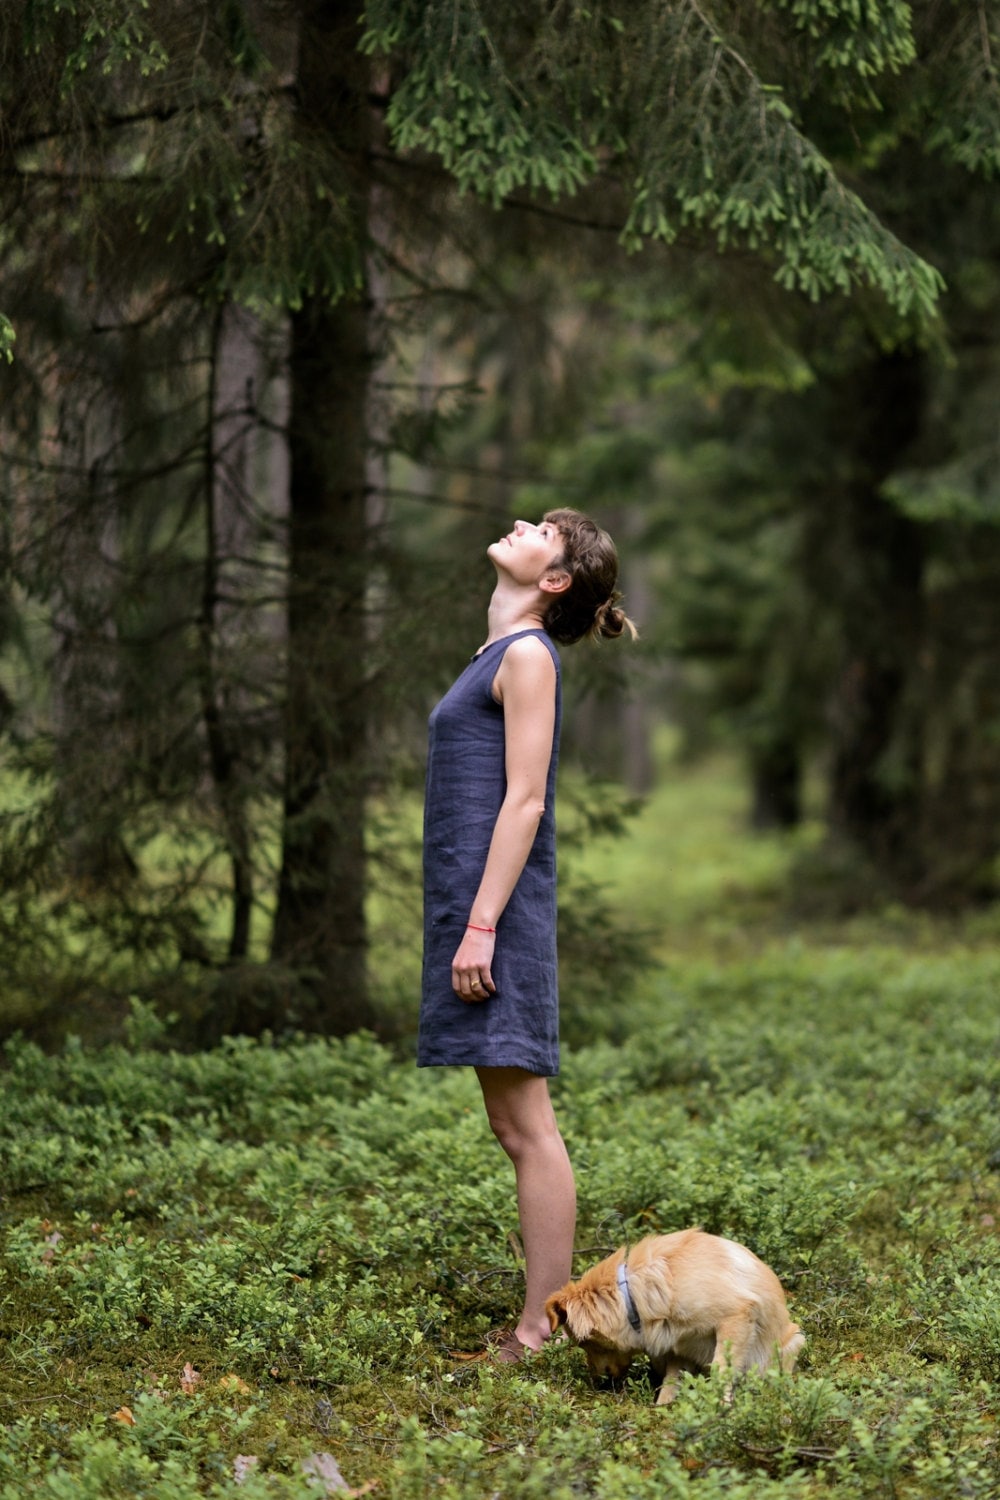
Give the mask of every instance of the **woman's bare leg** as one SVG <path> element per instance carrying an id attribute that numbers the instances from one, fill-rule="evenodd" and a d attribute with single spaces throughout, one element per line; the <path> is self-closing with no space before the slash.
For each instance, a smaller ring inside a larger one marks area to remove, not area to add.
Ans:
<path id="1" fill-rule="evenodd" d="M 515 1068 L 476 1068 L 491 1128 L 515 1167 L 519 1217 L 526 1264 L 526 1286 L 524 1307 L 515 1331 L 523 1344 L 539 1349 L 550 1332 L 544 1309 L 546 1298 L 569 1280 L 576 1220 L 576 1194 L 572 1167 L 554 1115 L 546 1078 Z"/>

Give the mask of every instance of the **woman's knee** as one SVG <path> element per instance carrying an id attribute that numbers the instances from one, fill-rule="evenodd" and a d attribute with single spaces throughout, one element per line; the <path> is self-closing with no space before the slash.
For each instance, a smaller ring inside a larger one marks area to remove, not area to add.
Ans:
<path id="1" fill-rule="evenodd" d="M 515 1162 L 522 1159 L 533 1151 L 544 1150 L 559 1138 L 559 1130 L 551 1110 L 527 1116 L 512 1114 L 501 1107 L 494 1107 L 487 1110 L 491 1130 L 505 1152 Z"/>
<path id="2" fill-rule="evenodd" d="M 491 1131 L 505 1152 L 512 1160 L 516 1160 L 523 1149 L 520 1134 L 512 1123 L 506 1117 L 488 1111 L 488 1119 Z"/>
<path id="3" fill-rule="evenodd" d="M 560 1136 L 545 1079 L 513 1069 L 478 1070 L 487 1114 L 491 1130 L 507 1154 L 515 1161 L 534 1149 L 543 1148 Z"/>

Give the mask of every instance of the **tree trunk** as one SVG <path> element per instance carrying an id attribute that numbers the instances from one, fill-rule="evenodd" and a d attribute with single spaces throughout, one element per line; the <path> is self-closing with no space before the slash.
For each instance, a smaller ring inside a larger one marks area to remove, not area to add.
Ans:
<path id="1" fill-rule="evenodd" d="M 908 713 L 908 699 L 924 644 L 923 584 L 924 529 L 881 496 L 880 489 L 887 476 L 900 466 L 918 429 L 923 404 L 924 374 L 922 358 L 896 354 L 875 360 L 841 389 L 841 436 L 851 471 L 815 544 L 826 553 L 827 581 L 840 615 L 844 653 L 832 708 L 833 752 L 830 764 L 830 827 L 860 848 L 883 875 L 905 892 L 921 881 L 925 856 L 922 837 L 923 759 L 920 713 Z"/>
<path id="2" fill-rule="evenodd" d="M 224 387 L 228 353 L 240 347 L 227 335 L 233 314 L 226 304 L 218 305 L 211 332 L 205 439 L 204 544 L 201 605 L 198 618 L 198 676 L 202 715 L 210 772 L 231 872 L 231 918 L 228 961 L 244 961 L 248 956 L 254 893 L 253 870 L 253 842 L 245 781 L 239 753 L 239 737 L 224 707 L 224 691 L 219 670 L 220 600 L 228 557 L 221 535 L 225 508 L 237 509 L 223 473 L 223 455 L 231 444 L 235 450 L 227 456 L 230 467 L 239 460 L 239 444 L 230 429 L 234 420 Z M 230 517 L 226 530 L 234 525 Z"/>
<path id="3" fill-rule="evenodd" d="M 798 826 L 802 816 L 802 761 L 800 747 L 793 738 L 776 737 L 765 745 L 755 746 L 751 754 L 751 767 L 753 796 L 751 818 L 752 827 L 760 832 L 777 829 L 787 830 Z"/>
<path id="4" fill-rule="evenodd" d="M 365 807 L 371 695 L 366 673 L 366 587 L 368 571 L 366 520 L 367 392 L 371 363 L 368 298 L 362 293 L 333 303 L 316 294 L 292 318 L 290 360 L 290 469 L 288 643 L 283 852 L 271 954 L 300 979 L 286 1021 L 309 1030 L 341 1035 L 374 1022 L 366 988 Z M 337 144 L 351 186 L 348 203 L 361 244 L 366 235 L 369 116 L 367 65 L 358 51 L 357 5 L 308 0 L 302 11 L 298 97 L 303 132 L 319 132 Z"/>

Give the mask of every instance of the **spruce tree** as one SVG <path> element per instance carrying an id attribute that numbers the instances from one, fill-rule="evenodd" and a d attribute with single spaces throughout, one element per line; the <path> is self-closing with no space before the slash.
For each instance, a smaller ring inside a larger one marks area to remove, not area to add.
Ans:
<path id="1" fill-rule="evenodd" d="M 371 0 L 360 19 L 338 0 L 12 0 L 0 13 L 0 304 L 18 332 L 2 413 L 11 562 L 33 609 L 46 609 L 71 660 L 72 716 L 52 727 L 52 765 L 108 729 L 121 741 L 113 783 L 97 805 L 64 770 L 62 805 L 134 857 L 137 825 L 149 832 L 160 809 L 180 816 L 207 786 L 214 805 L 209 823 L 229 863 L 230 958 L 247 951 L 247 912 L 261 885 L 263 840 L 255 840 L 248 808 L 281 781 L 281 870 L 274 932 L 275 973 L 291 977 L 234 1025 L 278 1022 L 342 1031 L 372 1018 L 364 990 L 367 754 L 380 741 L 373 655 L 372 360 L 387 356 L 373 317 L 371 269 L 407 276 L 415 243 L 427 247 L 433 231 L 397 206 L 409 198 L 471 196 L 487 212 L 565 205 L 591 187 L 615 205 L 622 243 L 692 245 L 751 258 L 795 296 L 858 295 L 883 307 L 883 325 L 927 326 L 941 281 L 836 170 L 823 113 L 860 107 L 913 62 L 924 12 L 907 6 Z M 250 558 L 219 545 L 227 425 L 239 414 L 261 444 L 286 427 L 290 468 L 288 526 L 259 478 L 250 486 L 248 513 L 256 517 Z M 986 161 L 991 78 L 940 68 L 940 151 Z M 130 941 L 161 942 L 165 927 L 178 950 L 208 962 L 195 888 L 197 856 L 171 902 L 131 899 Z M 243 403 L 218 401 L 226 326 L 246 308 L 254 318 L 257 376 Z M 809 109 L 788 103 L 799 60 L 816 85 Z M 960 61 L 971 42 L 959 8 L 944 7 Z M 58 849 L 58 818 L 38 846 Z M 480 211 L 449 197 L 450 216 Z M 387 143 L 373 137 L 384 109 Z"/>
<path id="2" fill-rule="evenodd" d="M 667 538 L 677 551 L 680 580 L 670 599 L 676 646 L 707 668 L 708 700 L 748 753 L 760 797 L 775 808 L 789 779 L 819 750 L 827 777 L 826 814 L 846 880 L 843 899 L 863 902 L 875 883 L 911 901 L 964 901 L 992 888 L 1000 778 L 992 691 L 996 613 L 995 463 L 991 459 L 997 337 L 995 152 L 1000 128 L 989 64 L 997 34 L 996 8 L 925 7 L 916 12 L 915 59 L 878 85 L 826 88 L 832 54 L 823 35 L 804 41 L 781 80 L 813 137 L 833 149 L 886 219 L 945 274 L 942 317 L 929 339 L 889 325 L 868 300 L 781 311 L 757 289 L 745 310 L 708 322 L 690 348 L 691 383 L 706 378 L 720 417 L 663 433 L 665 445 L 683 450 L 687 475 Z M 771 571 L 758 567 L 767 529 L 777 529 L 786 549 L 770 548 Z M 697 467 L 712 437 L 722 463 Z M 755 617 L 770 624 L 763 642 L 747 629 Z M 746 530 L 743 563 L 730 544 Z M 685 578 L 687 556 L 699 558 L 698 572 Z M 756 537 L 746 528 L 756 509 L 761 519 Z"/>

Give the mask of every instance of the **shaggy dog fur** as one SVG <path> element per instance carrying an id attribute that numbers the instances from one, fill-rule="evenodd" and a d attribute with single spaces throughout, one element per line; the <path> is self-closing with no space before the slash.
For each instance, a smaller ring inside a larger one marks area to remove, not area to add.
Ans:
<path id="1" fill-rule="evenodd" d="M 548 1298 L 546 1309 L 553 1333 L 563 1326 L 584 1351 L 593 1377 L 622 1378 L 636 1353 L 645 1352 L 660 1383 L 659 1404 L 674 1399 L 678 1374 L 702 1370 L 713 1364 L 731 1371 L 733 1377 L 754 1368 L 764 1370 L 775 1364 L 790 1373 L 805 1340 L 797 1325 L 790 1321 L 782 1287 L 774 1272 L 746 1247 L 695 1228 L 666 1235 L 646 1237 L 627 1252 L 622 1248 Z M 628 1288 L 640 1326 L 632 1328 L 617 1271 L 625 1262 Z"/>

